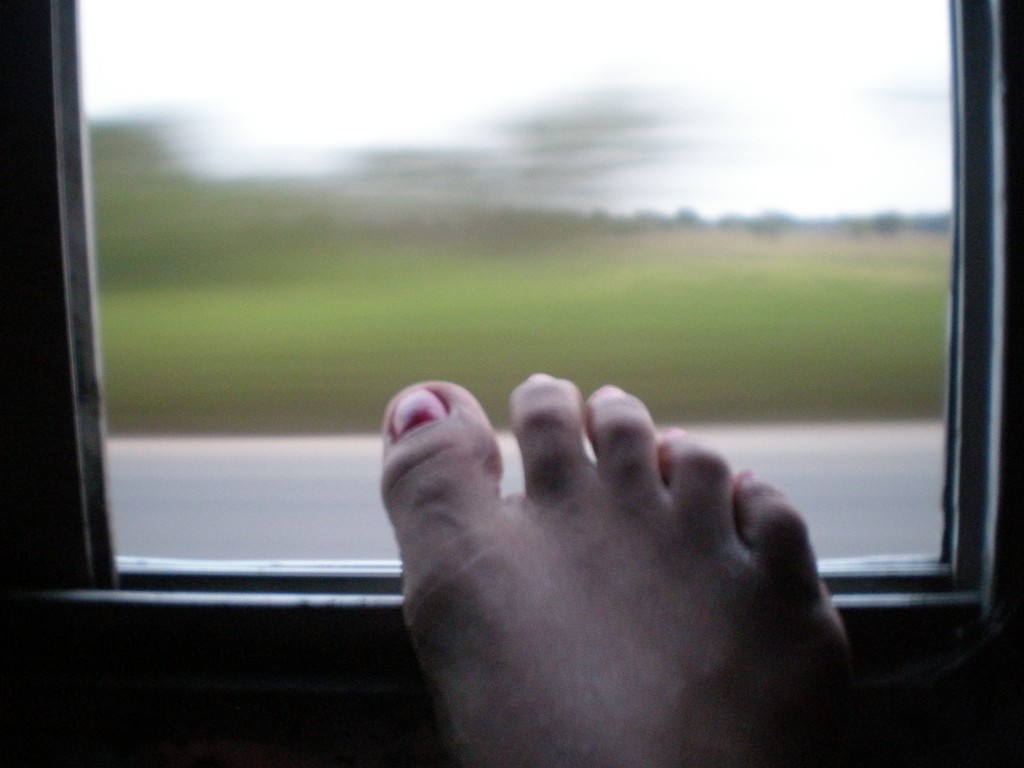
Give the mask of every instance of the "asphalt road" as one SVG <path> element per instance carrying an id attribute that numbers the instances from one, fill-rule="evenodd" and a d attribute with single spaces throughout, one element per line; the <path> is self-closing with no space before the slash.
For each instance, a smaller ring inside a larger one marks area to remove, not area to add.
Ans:
<path id="1" fill-rule="evenodd" d="M 398 554 L 378 493 L 381 445 L 377 436 L 290 438 L 111 438 L 108 443 L 107 472 L 117 554 L 129 556 L 188 558 L 297 560 L 394 559 Z M 884 423 L 777 425 L 693 429 L 695 435 L 723 451 L 736 469 L 748 467 L 783 488 L 807 518 L 819 558 L 883 555 L 933 555 L 938 552 L 942 525 L 940 507 L 944 429 L 940 423 Z M 502 442 L 506 457 L 505 492 L 522 489 L 521 470 L 513 441 L 503 435 Z"/>

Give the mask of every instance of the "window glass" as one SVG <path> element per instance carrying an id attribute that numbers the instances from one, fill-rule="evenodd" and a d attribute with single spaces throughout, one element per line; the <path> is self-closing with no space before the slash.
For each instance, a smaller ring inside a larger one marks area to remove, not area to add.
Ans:
<path id="1" fill-rule="evenodd" d="M 227 559 L 389 559 L 397 554 L 378 496 L 380 411 L 394 390 L 419 379 L 452 378 L 475 392 L 502 428 L 508 392 L 538 369 L 576 380 L 585 392 L 611 381 L 640 395 L 660 422 L 683 424 L 785 488 L 808 517 L 819 556 L 939 553 L 952 156 L 948 11 L 945 2 L 635 2 L 625 5 L 525 0 L 514 7 L 463 0 L 387 3 L 81 0 L 84 95 L 90 129 L 115 547 L 121 555 Z M 510 490 L 518 486 L 514 446 L 506 439 Z"/>

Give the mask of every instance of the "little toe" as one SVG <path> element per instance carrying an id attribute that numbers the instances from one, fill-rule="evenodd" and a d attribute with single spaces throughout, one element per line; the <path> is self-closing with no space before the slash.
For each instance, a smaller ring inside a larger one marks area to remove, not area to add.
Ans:
<path id="1" fill-rule="evenodd" d="M 769 574 L 794 596 L 804 595 L 811 599 L 817 599 L 821 589 L 816 565 L 805 522 L 781 492 L 770 484 L 759 479 L 752 473 L 745 471 L 735 476 L 734 491 L 737 530 L 741 539 L 764 565 Z"/>
<path id="2" fill-rule="evenodd" d="M 700 548 L 715 551 L 736 538 L 732 492 L 732 476 L 729 466 L 721 455 L 694 440 L 682 430 L 674 429 L 663 433 L 658 444 L 658 460 L 662 479 L 668 487 L 674 509 L 686 538 Z"/>
<path id="3" fill-rule="evenodd" d="M 561 500 L 578 492 L 583 471 L 589 464 L 583 448 L 583 420 L 581 396 L 573 383 L 541 374 L 535 374 L 517 388 L 511 395 L 511 425 L 517 439 L 522 457 L 526 497 L 540 502 Z"/>
<path id="4" fill-rule="evenodd" d="M 481 406 L 469 392 L 453 384 L 441 382 L 430 382 L 409 387 L 394 397 L 385 413 L 385 454 L 381 486 L 383 499 L 393 525 L 404 560 L 416 562 L 423 547 L 431 558 L 448 543 L 459 537 L 498 507 L 500 496 L 501 458 L 495 434 Z"/>
<path id="5" fill-rule="evenodd" d="M 613 386 L 606 386 L 593 393 L 587 404 L 587 431 L 597 459 L 597 470 L 606 490 L 621 502 L 635 508 L 655 508 L 664 490 L 659 474 L 654 423 L 647 409 L 639 399 Z"/>

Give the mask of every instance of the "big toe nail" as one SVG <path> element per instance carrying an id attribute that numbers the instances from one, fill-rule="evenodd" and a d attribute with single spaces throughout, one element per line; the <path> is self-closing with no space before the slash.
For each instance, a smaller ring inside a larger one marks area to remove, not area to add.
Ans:
<path id="1" fill-rule="evenodd" d="M 397 440 L 415 427 L 444 418 L 448 413 L 447 406 L 441 398 L 433 392 L 424 388 L 417 388 L 403 395 L 396 403 L 393 409 L 389 426 L 389 432 L 392 438 Z"/>

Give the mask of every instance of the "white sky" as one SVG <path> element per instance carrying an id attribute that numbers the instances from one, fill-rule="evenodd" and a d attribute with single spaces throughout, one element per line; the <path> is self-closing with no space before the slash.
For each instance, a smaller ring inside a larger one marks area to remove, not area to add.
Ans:
<path id="1" fill-rule="evenodd" d="M 654 95 L 686 116 L 668 129 L 705 148 L 621 182 L 619 208 L 696 209 L 707 215 L 775 210 L 801 215 L 830 215 L 896 209 L 908 212 L 948 210 L 951 199 L 948 12 L 946 0 L 749 0 L 631 0 L 627 3 L 574 0 L 520 0 L 498 3 L 481 0 L 80 0 L 86 111 L 92 117 L 187 114 L 209 129 L 201 141 L 220 171 L 310 169 L 332 151 L 370 147 L 448 146 L 486 142 L 492 126 L 579 93 L 627 89 Z"/>

